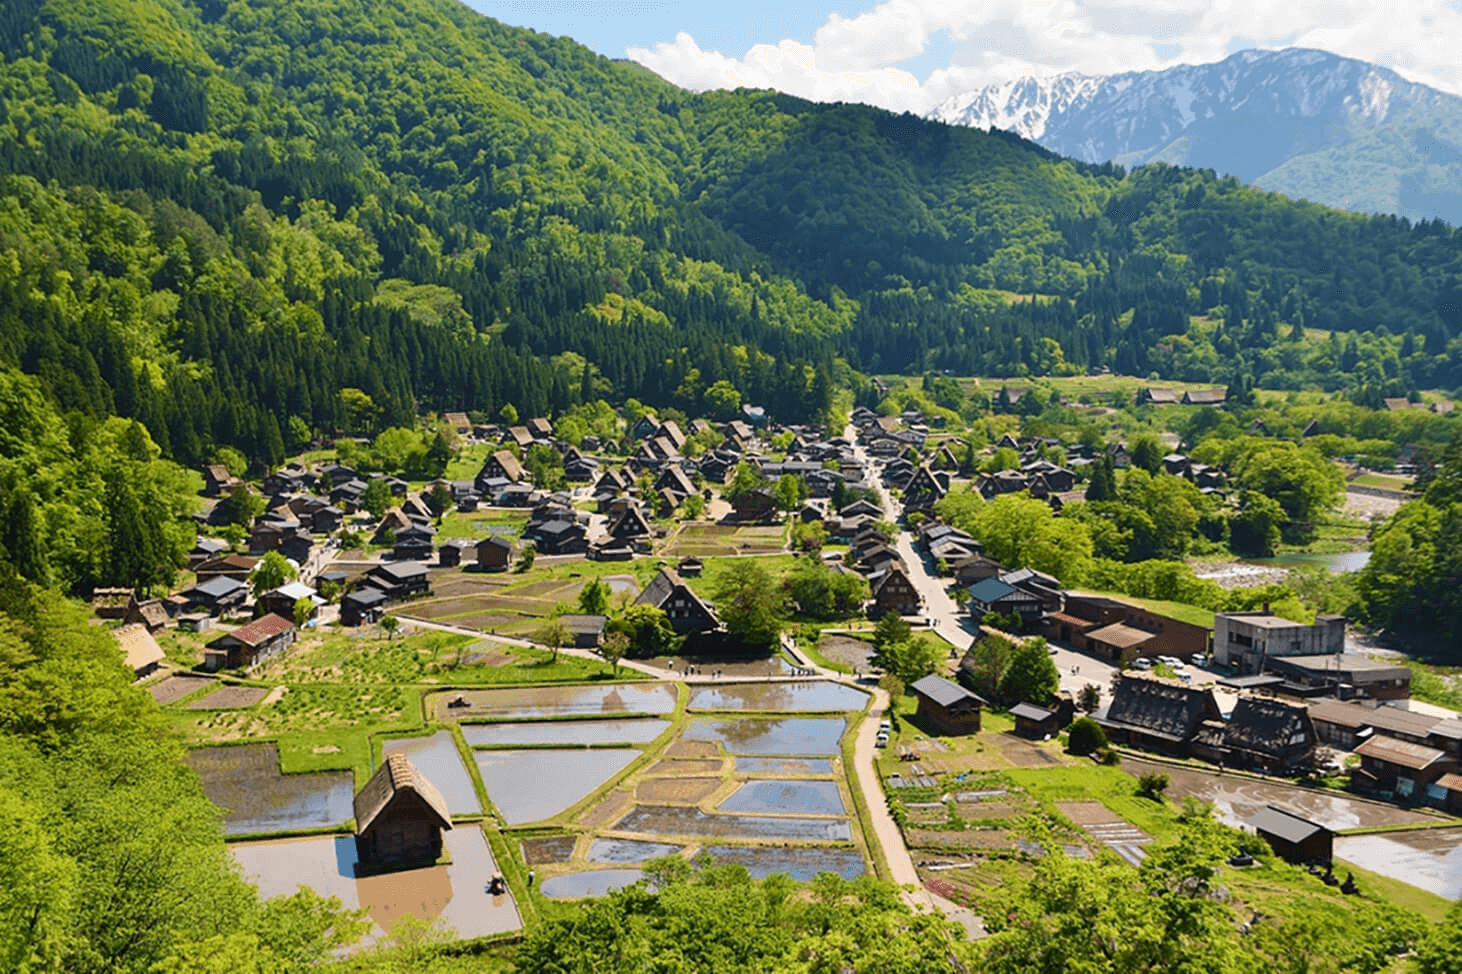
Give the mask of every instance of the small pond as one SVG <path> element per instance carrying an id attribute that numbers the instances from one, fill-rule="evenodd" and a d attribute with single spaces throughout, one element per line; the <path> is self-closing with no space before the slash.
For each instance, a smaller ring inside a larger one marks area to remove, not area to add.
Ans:
<path id="1" fill-rule="evenodd" d="M 852 832 L 847 820 L 728 814 L 708 814 L 695 807 L 641 805 L 634 808 L 613 827 L 619 831 L 647 834 L 836 841 L 851 841 Z"/>
<path id="2" fill-rule="evenodd" d="M 461 729 L 468 746 L 511 746 L 527 744 L 575 744 L 644 743 L 654 740 L 669 726 L 669 721 L 650 719 L 625 719 L 621 720 L 574 720 L 462 725 Z"/>
<path id="3" fill-rule="evenodd" d="M 705 846 L 702 851 L 710 854 L 718 864 L 737 864 L 746 867 L 754 879 L 761 879 L 776 873 L 785 873 L 799 881 L 810 881 L 823 872 L 833 872 L 848 880 L 855 879 L 866 871 L 862 855 L 855 849 L 786 848 L 730 846 Z"/>
<path id="4" fill-rule="evenodd" d="M 720 810 L 738 812 L 769 812 L 814 815 L 844 815 L 845 809 L 836 781 L 754 780 L 744 783 L 718 806 Z"/>
<path id="5" fill-rule="evenodd" d="M 823 712 L 863 710 L 869 698 L 865 692 L 831 681 L 814 681 L 751 683 L 695 687 L 692 691 L 688 707 L 698 710 L 743 710 L 763 712 L 784 712 L 807 711 Z"/>
<path id="6" fill-rule="evenodd" d="M 640 863 L 652 859 L 679 853 L 685 848 L 679 845 L 626 839 L 597 838 L 592 841 L 587 854 L 588 861 L 596 863 Z"/>
<path id="7" fill-rule="evenodd" d="M 683 740 L 719 742 L 728 753 L 752 755 L 835 755 L 839 753 L 839 741 L 847 724 L 842 718 L 770 718 L 762 719 L 697 720 L 690 723 L 683 734 Z"/>
<path id="8" fill-rule="evenodd" d="M 735 769 L 737 773 L 747 775 L 797 775 L 832 774 L 834 770 L 832 761 L 827 759 L 811 758 L 784 758 L 746 757 L 735 757 Z"/>
<path id="9" fill-rule="evenodd" d="M 676 689 L 666 684 L 610 684 L 598 686 L 564 686 L 465 691 L 462 695 L 471 705 L 463 710 L 442 712 L 462 717 L 490 716 L 508 719 L 584 715 L 643 713 L 650 714 L 670 714 L 676 708 Z"/>
<path id="10" fill-rule="evenodd" d="M 387 740 L 383 746 L 384 754 L 405 753 L 414 765 L 442 794 L 452 815 L 473 814 L 481 811 L 475 788 L 449 731 L 440 731 L 428 737 Z"/>
<path id="11" fill-rule="evenodd" d="M 629 886 L 644 877 L 639 869 L 603 869 L 563 874 L 544 879 L 539 888 L 544 897 L 568 899 L 605 896 L 611 890 Z"/>
<path id="12" fill-rule="evenodd" d="M 641 755 L 639 750 L 628 748 L 582 750 L 551 750 L 545 749 L 476 751 L 474 756 L 490 799 L 508 824 L 515 825 L 551 818 L 578 802 Z"/>

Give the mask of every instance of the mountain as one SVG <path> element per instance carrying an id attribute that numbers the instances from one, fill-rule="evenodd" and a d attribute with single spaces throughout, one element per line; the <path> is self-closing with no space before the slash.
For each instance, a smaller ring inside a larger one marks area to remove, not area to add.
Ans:
<path id="1" fill-rule="evenodd" d="M 1063 74 L 1044 80 L 1027 77 L 952 96 L 929 113 L 929 117 L 952 124 L 1009 130 L 1061 154 L 1092 163 L 1112 161 L 1127 167 L 1155 162 L 1212 169 L 1263 188 L 1349 210 L 1397 214 L 1413 219 L 1440 219 L 1462 226 L 1462 98 L 1407 81 L 1388 69 L 1316 50 L 1288 49 L 1276 51 L 1243 50 L 1217 63 L 1105 76 Z"/>
<path id="2" fill-rule="evenodd" d="M 820 105 L 765 90 L 693 94 L 564 39 L 506 26 L 450 0 L 9 0 L 0 35 L 0 370 L 24 372 L 77 437 L 110 415 L 140 420 L 165 457 L 197 465 L 231 445 L 261 468 L 316 438 L 377 434 L 434 409 L 536 415 L 629 400 L 701 414 L 760 404 L 779 420 L 816 420 L 849 393 L 871 400 L 870 372 L 1030 375 L 1098 369 L 1206 382 L 1356 389 L 1374 397 L 1462 383 L 1462 234 L 1450 226 L 1336 212 L 1191 169 L 1083 164 L 1004 131 L 988 133 L 856 105 Z M 0 514 L 12 483 L 0 463 Z M 1307 329 L 1332 332 L 1327 342 L 1302 341 Z M 0 435 L 0 462 L 16 448 Z"/>

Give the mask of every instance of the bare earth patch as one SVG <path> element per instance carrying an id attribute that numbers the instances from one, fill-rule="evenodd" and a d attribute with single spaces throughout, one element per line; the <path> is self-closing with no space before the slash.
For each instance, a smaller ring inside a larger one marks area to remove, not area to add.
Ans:
<path id="1" fill-rule="evenodd" d="M 646 771 L 646 776 L 689 776 L 715 774 L 722 770 L 724 762 L 720 759 L 676 759 L 674 760 L 661 760 Z"/>
<path id="2" fill-rule="evenodd" d="M 579 818 L 582 824 L 593 827 L 602 827 L 618 819 L 633 803 L 633 798 L 629 792 L 622 790 L 616 790 L 608 795 L 604 801 Z"/>
<path id="3" fill-rule="evenodd" d="M 720 751 L 716 742 L 710 741 L 683 741 L 678 741 L 666 748 L 664 753 L 668 757 L 706 757 L 719 755 Z"/>
<path id="4" fill-rule="evenodd" d="M 242 709 L 249 707 L 265 699 L 270 692 L 262 688 L 233 686 L 223 686 L 216 691 L 193 701 L 186 705 L 185 709 L 196 710 L 210 709 L 215 710 Z"/>
<path id="5" fill-rule="evenodd" d="M 537 865 L 567 863 L 572 857 L 576 840 L 575 836 L 551 836 L 523 840 L 522 847 L 525 860 L 529 865 Z"/>
<path id="6" fill-rule="evenodd" d="M 673 802 L 696 803 L 710 796 L 721 784 L 720 780 L 715 778 L 657 778 L 640 781 L 634 794 L 637 800 L 651 802 Z"/>
<path id="7" fill-rule="evenodd" d="M 161 706 L 166 706 L 216 681 L 208 677 L 185 675 L 173 675 L 149 687 L 149 691 L 156 702 Z"/>

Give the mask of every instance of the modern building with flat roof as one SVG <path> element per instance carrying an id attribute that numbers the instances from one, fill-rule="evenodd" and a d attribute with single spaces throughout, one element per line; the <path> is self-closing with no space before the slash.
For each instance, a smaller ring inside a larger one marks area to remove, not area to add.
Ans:
<path id="1" fill-rule="evenodd" d="M 1310 656 L 1325 654 L 1333 656 L 1344 651 L 1345 618 L 1339 616 L 1319 615 L 1313 625 L 1308 625 L 1274 615 L 1267 610 L 1215 614 L 1213 645 L 1214 662 L 1219 665 L 1233 667 L 1238 674 L 1263 672 L 1267 660 L 1277 657 Z"/>

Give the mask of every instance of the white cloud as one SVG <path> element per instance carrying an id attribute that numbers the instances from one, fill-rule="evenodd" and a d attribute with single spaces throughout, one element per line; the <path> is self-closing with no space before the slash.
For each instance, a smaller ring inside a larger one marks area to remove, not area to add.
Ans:
<path id="1" fill-rule="evenodd" d="M 852 17 L 831 14 L 809 44 L 791 39 L 757 45 L 738 57 L 703 49 L 687 32 L 651 48 L 630 48 L 627 55 L 675 83 L 690 89 L 749 87 L 773 88 L 818 101 L 863 101 L 898 111 L 922 111 L 951 94 L 1025 74 L 1045 75 L 1069 71 L 1100 74 L 1220 60 L 1236 44 L 1266 47 L 1308 46 L 1385 65 L 1414 80 L 1449 91 L 1462 92 L 1462 62 L 1455 50 L 1462 33 L 1462 0 L 1284 0 L 968 0 L 885 0 Z M 921 79 L 898 65 L 923 54 L 933 36 L 943 30 L 954 45 L 950 63 Z"/>

